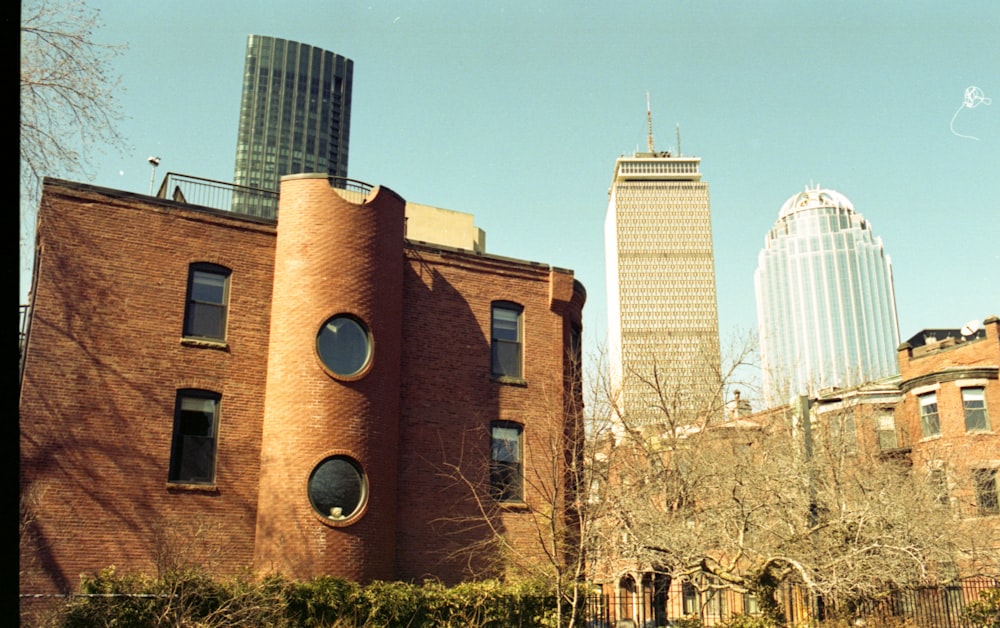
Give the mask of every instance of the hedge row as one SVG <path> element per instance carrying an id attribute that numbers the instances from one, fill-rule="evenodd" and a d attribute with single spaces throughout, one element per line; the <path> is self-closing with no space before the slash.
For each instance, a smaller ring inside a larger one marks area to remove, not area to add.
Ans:
<path id="1" fill-rule="evenodd" d="M 541 584 L 527 582 L 508 584 L 495 581 L 471 582 L 448 588 L 431 581 L 418 585 L 396 582 L 375 582 L 365 586 L 333 577 L 322 577 L 299 583 L 275 575 L 259 579 L 244 577 L 216 580 L 198 571 L 173 572 L 157 578 L 133 575 L 119 575 L 113 567 L 83 581 L 80 593 L 64 606 L 53 624 L 68 628 L 102 626 L 130 627 L 165 626 L 233 626 L 345 628 L 405 626 L 410 628 L 451 627 L 554 627 L 555 596 Z"/>

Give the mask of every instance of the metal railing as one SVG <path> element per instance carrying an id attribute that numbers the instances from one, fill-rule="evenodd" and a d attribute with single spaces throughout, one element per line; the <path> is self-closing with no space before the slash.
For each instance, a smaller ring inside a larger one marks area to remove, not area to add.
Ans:
<path id="1" fill-rule="evenodd" d="M 275 191 L 249 187 L 170 172 L 166 174 L 156 196 L 163 199 L 170 199 L 178 202 L 270 219 L 276 219 L 279 193 Z M 341 177 L 327 177 L 331 187 L 344 191 L 344 197 L 354 203 L 364 203 L 372 189 L 372 185 L 358 180 Z"/>
<path id="2" fill-rule="evenodd" d="M 988 577 L 967 578 L 951 585 L 918 587 L 893 591 L 840 608 L 820 604 L 822 618 L 807 609 L 809 596 L 804 588 L 786 585 L 780 587 L 779 603 L 789 626 L 825 626 L 824 619 L 846 619 L 860 625 L 904 625 L 922 628 L 972 628 L 972 624 L 965 618 L 965 610 L 970 604 L 979 600 L 982 593 L 1000 587 L 1000 580 Z M 736 614 L 754 614 L 737 597 L 728 597 L 713 609 L 699 608 L 693 613 L 685 614 L 687 603 L 681 600 L 658 600 L 647 593 L 638 592 L 631 594 L 594 594 L 587 597 L 583 607 L 584 625 L 596 628 L 611 628 L 630 625 L 652 628 L 671 625 L 684 617 L 696 616 L 706 627 L 723 623 Z"/>
<path id="3" fill-rule="evenodd" d="M 216 209 L 275 219 L 279 192 L 243 186 L 170 172 L 165 176 L 156 196 L 163 199 L 170 199 L 178 202 Z"/>

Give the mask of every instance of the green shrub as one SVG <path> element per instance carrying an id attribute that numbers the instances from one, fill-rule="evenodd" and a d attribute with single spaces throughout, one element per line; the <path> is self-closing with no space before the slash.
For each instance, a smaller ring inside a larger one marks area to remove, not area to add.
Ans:
<path id="1" fill-rule="evenodd" d="M 676 628 L 703 628 L 703 623 L 700 618 L 693 616 L 688 616 L 673 621 L 672 626 Z"/>
<path id="2" fill-rule="evenodd" d="M 120 575 L 111 567 L 82 581 L 79 596 L 66 604 L 60 625 L 69 628 L 97 626 L 136 627 L 163 626 L 198 626 L 202 628 L 234 626 L 333 628 L 404 626 L 411 628 L 462 628 L 555 627 L 555 595 L 542 584 L 529 582 L 503 583 L 496 581 L 469 582 L 449 588 L 433 582 L 416 585 L 398 582 L 374 582 L 366 586 L 333 577 L 321 577 L 303 582 L 292 582 L 275 575 L 256 580 L 248 575 L 215 580 L 200 570 L 170 570 L 157 579 L 139 575 Z"/>
<path id="3" fill-rule="evenodd" d="M 978 628 L 1000 628 L 1000 588 L 994 588 L 982 592 L 978 601 L 969 604 L 964 611 L 965 618 Z"/>
<path id="4" fill-rule="evenodd" d="M 781 625 L 765 615 L 749 615 L 737 614 L 721 625 L 725 628 L 780 628 Z"/>

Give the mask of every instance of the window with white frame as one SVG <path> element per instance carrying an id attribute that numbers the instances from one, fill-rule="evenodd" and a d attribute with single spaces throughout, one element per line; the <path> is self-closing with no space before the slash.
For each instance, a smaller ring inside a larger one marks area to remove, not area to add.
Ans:
<path id="1" fill-rule="evenodd" d="M 938 411 L 937 397 L 936 392 L 930 392 L 918 396 L 920 412 L 920 421 L 922 437 L 927 438 L 940 435 L 940 421 Z"/>
<path id="2" fill-rule="evenodd" d="M 964 411 L 966 431 L 989 431 L 990 427 L 986 408 L 985 397 L 985 389 L 982 387 L 969 387 L 961 389 Z"/>
<path id="3" fill-rule="evenodd" d="M 890 451 L 898 449 L 899 445 L 894 416 L 892 410 L 878 410 L 874 417 L 877 436 L 880 450 L 885 451 Z"/>

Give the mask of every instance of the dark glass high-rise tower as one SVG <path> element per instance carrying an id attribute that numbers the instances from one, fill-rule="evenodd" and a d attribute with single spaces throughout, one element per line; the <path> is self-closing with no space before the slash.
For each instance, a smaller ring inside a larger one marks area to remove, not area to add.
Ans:
<path id="1" fill-rule="evenodd" d="M 277 191 L 280 177 L 287 174 L 324 172 L 337 177 L 347 177 L 353 61 L 337 54 L 304 44 L 266 36 L 249 35 L 247 45 L 235 164 L 234 183 L 239 186 Z M 276 216 L 277 200 L 244 193 L 237 189 L 233 198 L 232 211 L 272 218 Z"/>

